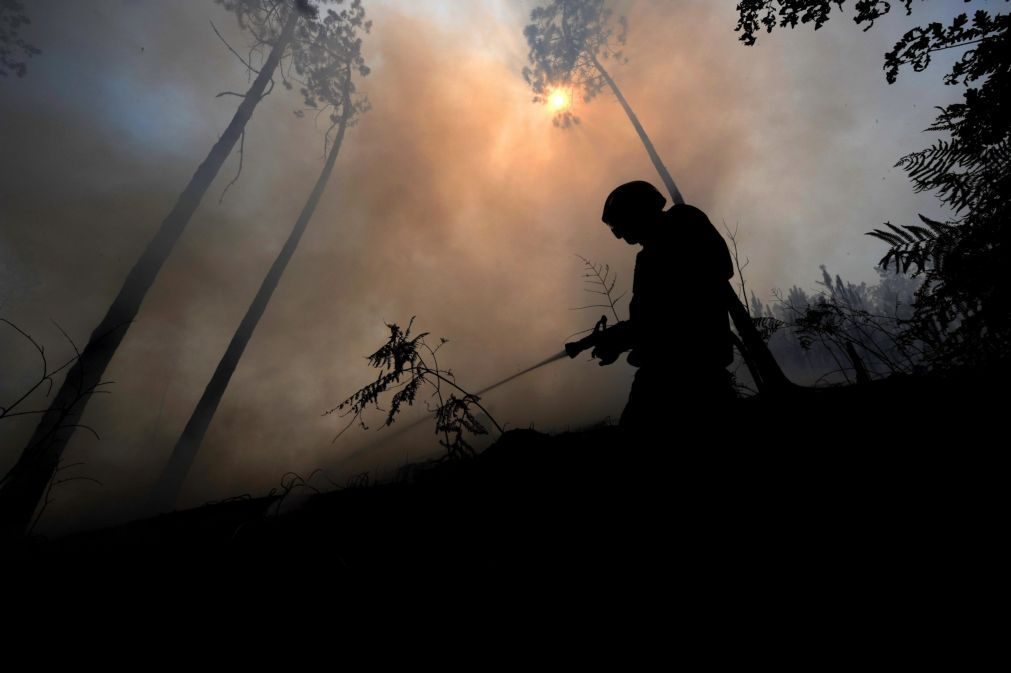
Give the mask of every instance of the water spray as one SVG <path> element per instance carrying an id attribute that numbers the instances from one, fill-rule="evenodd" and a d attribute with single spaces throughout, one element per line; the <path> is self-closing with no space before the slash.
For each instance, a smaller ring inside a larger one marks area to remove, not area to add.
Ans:
<path id="1" fill-rule="evenodd" d="M 602 315 L 600 319 L 595 325 L 591 334 L 578 341 L 566 343 L 563 350 L 539 362 L 478 391 L 474 395 L 479 396 L 525 375 L 566 357 L 574 358 L 586 350 L 594 347 L 607 326 L 607 317 Z M 430 420 L 427 416 L 401 427 L 395 431 L 387 434 L 377 441 L 360 448 L 347 457 L 344 462 L 350 460 L 365 451 L 403 434 Z"/>

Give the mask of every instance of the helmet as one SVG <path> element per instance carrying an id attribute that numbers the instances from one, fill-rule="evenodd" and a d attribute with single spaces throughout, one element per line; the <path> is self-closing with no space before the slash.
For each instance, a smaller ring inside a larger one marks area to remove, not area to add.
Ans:
<path id="1" fill-rule="evenodd" d="M 613 190 L 606 199 L 601 220 L 610 225 L 620 222 L 634 221 L 652 216 L 663 209 L 667 199 L 650 183 L 643 181 L 633 181 L 621 185 Z"/>

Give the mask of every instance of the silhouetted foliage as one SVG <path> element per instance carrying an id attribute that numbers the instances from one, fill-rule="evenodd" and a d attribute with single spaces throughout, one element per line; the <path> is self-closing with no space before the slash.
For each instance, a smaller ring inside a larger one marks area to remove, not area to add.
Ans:
<path id="1" fill-rule="evenodd" d="M 33 397 L 37 391 L 45 387 L 45 397 L 49 397 L 52 392 L 55 377 L 79 360 L 81 355 L 76 344 L 59 325 L 55 325 L 75 353 L 59 366 L 51 367 L 44 347 L 40 344 L 28 333 L 9 320 L 0 318 L 0 322 L 17 332 L 37 352 L 39 359 L 39 373 L 31 384 L 26 387 L 16 399 L 0 407 L 0 420 L 7 420 L 18 417 L 46 414 L 48 409 L 25 409 L 21 406 Z M 61 420 L 66 418 L 76 406 L 92 395 L 109 392 L 98 389 L 111 383 L 106 381 L 87 387 L 83 378 L 79 376 L 71 383 L 76 393 L 59 411 Z M 74 426 L 83 428 L 97 437 L 98 433 L 90 426 L 79 424 Z M 54 432 L 66 426 L 58 425 Z M 0 483 L 7 479 L 6 475 Z"/>
<path id="2" fill-rule="evenodd" d="M 46 355 L 45 348 L 41 345 L 28 333 L 9 320 L 0 318 L 0 322 L 16 332 L 31 345 L 38 355 L 40 360 L 40 369 L 37 377 L 32 384 L 26 387 L 17 398 L 4 405 L 0 405 L 0 420 L 29 415 L 45 413 L 45 410 L 24 410 L 19 407 L 45 385 L 47 398 L 51 391 L 54 382 L 53 378 L 76 361 L 79 355 L 75 346 L 70 342 L 75 352 L 74 356 L 65 361 L 62 365 L 52 369 Z"/>
<path id="3" fill-rule="evenodd" d="M 604 6 L 603 0 L 554 0 L 545 6 L 532 9 L 529 23 L 523 31 L 530 49 L 528 58 L 532 66 L 523 68 L 523 76 L 534 92 L 534 102 L 544 102 L 553 87 L 571 87 L 586 103 L 595 98 L 608 83 L 607 76 L 598 59 L 628 62 L 621 50 L 625 43 L 628 21 L 622 16 L 612 21 L 612 12 Z M 580 121 L 570 109 L 559 111 L 555 119 L 556 125 L 567 127 Z"/>
<path id="4" fill-rule="evenodd" d="M 86 388 L 83 376 L 77 376 L 71 383 L 76 394 L 63 403 L 60 409 L 24 409 L 23 405 L 44 388 L 46 399 L 51 395 L 55 377 L 72 365 L 80 358 L 79 348 L 59 325 L 55 325 L 75 354 L 58 366 L 51 366 L 44 347 L 28 333 L 9 320 L 0 318 L 0 322 L 13 330 L 28 342 L 39 358 L 39 370 L 34 380 L 21 391 L 18 397 L 0 407 L 0 420 L 8 420 L 19 417 L 56 413 L 58 417 L 53 433 L 68 428 L 68 417 L 74 409 L 92 395 L 109 392 L 100 388 L 112 382 L 104 381 Z M 47 483 L 41 505 L 26 533 L 30 534 L 53 499 L 53 489 L 61 484 L 73 481 L 88 481 L 102 485 L 95 479 L 84 476 L 60 476 L 62 472 L 79 467 L 85 463 L 77 462 L 69 464 L 58 464 Z M 76 423 L 73 427 L 79 427 L 99 437 L 94 427 Z M 0 481 L 0 485 L 12 475 L 12 469 Z"/>
<path id="5" fill-rule="evenodd" d="M 752 317 L 756 328 L 764 341 L 768 342 L 773 335 L 786 324 L 783 320 L 769 316 L 764 316 L 760 317 Z"/>
<path id="6" fill-rule="evenodd" d="M 626 291 L 615 297 L 614 293 L 617 282 L 617 275 L 608 264 L 596 263 L 577 254 L 577 256 L 584 264 L 583 280 L 585 285 L 584 290 L 593 295 L 601 297 L 600 301 L 604 301 L 608 303 L 599 303 L 576 307 L 570 310 L 596 309 L 600 308 L 610 310 L 616 323 L 622 321 L 617 311 L 617 303 L 627 295 Z M 591 328 L 575 334 L 579 334 L 590 330 Z"/>
<path id="7" fill-rule="evenodd" d="M 347 125 L 352 126 L 356 123 L 358 116 L 369 108 L 368 100 L 362 96 L 356 97 L 355 75 L 362 77 L 369 76 L 370 70 L 363 58 L 361 33 L 369 34 L 373 23 L 365 18 L 365 11 L 361 0 L 353 0 L 338 11 L 330 7 L 314 22 L 305 26 L 302 48 L 293 56 L 292 67 L 297 75 L 306 108 L 312 110 L 317 120 L 325 115 L 331 124 L 326 133 L 324 155 L 332 132 L 344 118 Z M 353 107 L 345 116 L 345 107 L 348 103 Z"/>
<path id="8" fill-rule="evenodd" d="M 919 72 L 929 67 L 933 52 L 962 47 L 967 48 L 944 77 L 945 85 L 965 85 L 964 102 L 943 106 L 929 131 L 949 134 L 928 148 L 902 157 L 896 165 L 906 170 L 917 192 L 931 191 L 953 212 L 954 218 L 943 223 L 920 215 L 921 224 L 892 225 L 869 233 L 891 246 L 880 264 L 923 277 L 916 299 L 916 313 L 906 328 L 929 347 L 929 361 L 936 366 L 985 363 L 1006 358 L 1011 340 L 1011 293 L 1006 270 L 1011 262 L 1008 221 L 1011 212 L 1011 103 L 1011 15 L 978 10 L 970 17 L 960 13 L 947 25 L 935 21 L 909 30 L 884 57 L 887 82 L 894 83 L 903 64 Z M 738 3 L 741 40 L 752 45 L 762 24 L 769 32 L 777 24 L 792 27 L 813 21 L 816 29 L 829 19 L 831 2 L 751 0 Z M 871 24 L 891 9 L 888 2 L 857 1 L 854 22 Z M 911 12 L 912 0 L 903 1 L 907 14 Z"/>
<path id="9" fill-rule="evenodd" d="M 529 47 L 528 58 L 530 66 L 523 69 L 523 76 L 534 92 L 534 102 L 543 102 L 554 88 L 570 88 L 588 102 L 598 95 L 605 86 L 609 87 L 622 107 L 637 133 L 674 203 L 684 203 L 684 199 L 641 123 L 602 61 L 628 62 L 620 48 L 626 42 L 627 22 L 623 15 L 614 20 L 611 10 L 605 7 L 603 0 L 552 0 L 544 6 L 534 8 L 524 32 Z M 559 110 L 554 120 L 557 126 L 566 127 L 579 122 L 570 109 Z"/>
<path id="10" fill-rule="evenodd" d="M 735 31 L 742 33 L 740 40 L 751 47 L 757 40 L 756 34 L 764 27 L 770 33 L 775 26 L 795 28 L 800 23 L 806 24 L 813 22 L 816 30 L 828 21 L 833 2 L 841 10 L 847 0 L 741 0 L 737 6 L 739 18 Z M 890 11 L 891 3 L 881 0 L 859 0 L 855 3 L 857 12 L 853 19 L 857 24 L 866 23 L 865 31 L 872 27 L 874 21 Z M 908 14 L 910 13 L 913 0 L 902 0 Z"/>
<path id="11" fill-rule="evenodd" d="M 364 420 L 364 413 L 371 407 L 380 409 L 380 398 L 389 391 L 395 391 L 390 398 L 384 425 L 389 426 L 395 421 L 405 404 L 412 406 L 424 384 L 431 388 L 435 406 L 428 406 L 436 421 L 436 433 L 441 435 L 440 443 L 447 451 L 446 458 L 457 458 L 475 455 L 474 447 L 465 439 L 465 431 L 475 435 L 487 434 L 487 430 L 474 416 L 472 408 L 477 408 L 486 415 L 501 434 L 502 429 L 481 404 L 478 396 L 470 393 L 459 386 L 452 371 L 440 369 L 437 353 L 448 341 L 442 337 L 434 349 L 424 340 L 430 333 L 424 332 L 412 337 L 411 332 L 414 320 L 413 316 L 405 330 L 394 324 L 388 324 L 390 335 L 386 343 L 367 358 L 370 366 L 379 370 L 376 380 L 358 390 L 324 415 L 335 413 L 352 416 L 347 426 L 338 433 L 337 438 L 356 422 L 364 429 L 369 429 Z"/>
<path id="12" fill-rule="evenodd" d="M 821 290 L 813 295 L 794 285 L 786 294 L 774 290 L 775 302 L 766 305 L 753 295 L 751 302 L 754 320 L 762 335 L 769 340 L 771 349 L 793 378 L 814 383 L 847 381 L 852 382 L 861 371 L 867 380 L 897 374 L 909 374 L 919 371 L 924 362 L 924 344 L 909 332 L 908 325 L 913 315 L 913 302 L 920 280 L 878 267 L 879 282 L 873 286 L 845 282 L 838 275 L 834 277 L 822 266 Z"/>
<path id="13" fill-rule="evenodd" d="M 40 49 L 26 42 L 20 35 L 22 27 L 31 23 L 24 6 L 23 0 L 0 0 L 0 77 L 6 77 L 11 71 L 18 77 L 23 77 L 27 72 L 26 60 L 41 53 Z"/>

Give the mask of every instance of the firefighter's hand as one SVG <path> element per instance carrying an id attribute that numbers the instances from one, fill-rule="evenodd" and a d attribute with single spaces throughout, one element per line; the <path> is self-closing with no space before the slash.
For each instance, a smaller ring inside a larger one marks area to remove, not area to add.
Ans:
<path id="1" fill-rule="evenodd" d="M 620 355 L 621 351 L 607 344 L 599 344 L 591 351 L 591 357 L 599 359 L 599 366 L 604 366 L 609 365 L 616 361 Z"/>

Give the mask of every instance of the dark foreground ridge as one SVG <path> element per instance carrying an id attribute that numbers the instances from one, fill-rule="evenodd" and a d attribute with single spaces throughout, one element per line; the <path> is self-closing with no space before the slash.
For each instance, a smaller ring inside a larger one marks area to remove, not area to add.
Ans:
<path id="1" fill-rule="evenodd" d="M 346 488 L 313 496 L 293 511 L 274 515 L 277 497 L 234 500 L 54 540 L 33 541 L 20 552 L 31 560 L 141 562 L 171 559 L 198 564 L 214 557 L 259 563 L 312 561 L 334 570 L 381 576 L 591 575 L 612 577 L 692 577 L 772 587 L 784 581 L 795 587 L 809 581 L 836 586 L 935 585 L 939 578 L 994 557 L 998 515 L 995 465 L 1001 449 L 1007 410 L 1003 371 L 942 377 L 896 378 L 855 386 L 799 392 L 791 398 L 741 400 L 714 419 L 699 419 L 691 431 L 672 427 L 669 435 L 631 444 L 611 426 L 551 436 L 531 430 L 512 430 L 476 458 L 415 466 L 399 482 Z M 697 440 L 703 428 L 721 440 Z"/>

